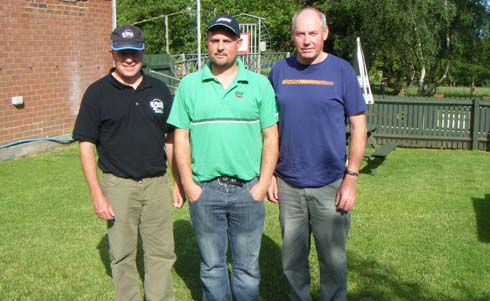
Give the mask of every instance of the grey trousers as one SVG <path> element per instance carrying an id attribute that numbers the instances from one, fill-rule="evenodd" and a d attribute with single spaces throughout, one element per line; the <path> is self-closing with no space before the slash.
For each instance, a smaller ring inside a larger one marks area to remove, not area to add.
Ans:
<path id="1" fill-rule="evenodd" d="M 346 242 L 350 228 L 351 214 L 339 212 L 335 205 L 335 196 L 342 180 L 317 188 L 308 188 L 298 187 L 278 178 L 278 185 L 281 227 L 283 240 L 282 253 L 282 267 L 290 288 L 291 300 L 306 301 L 311 300 L 310 287 L 310 272 L 308 259 L 310 248 L 311 232 L 315 240 L 320 270 L 320 300 L 347 300 L 347 276 L 346 253 Z"/>

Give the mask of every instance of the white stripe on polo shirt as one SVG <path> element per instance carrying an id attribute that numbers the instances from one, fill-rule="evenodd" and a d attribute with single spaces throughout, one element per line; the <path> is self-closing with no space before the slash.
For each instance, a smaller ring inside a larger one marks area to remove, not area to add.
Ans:
<path id="1" fill-rule="evenodd" d="M 191 125 L 195 125 L 214 124 L 220 124 L 218 123 L 225 124 L 253 124 L 258 123 L 261 121 L 258 119 L 253 120 L 239 119 L 212 119 L 208 120 L 191 121 Z"/>

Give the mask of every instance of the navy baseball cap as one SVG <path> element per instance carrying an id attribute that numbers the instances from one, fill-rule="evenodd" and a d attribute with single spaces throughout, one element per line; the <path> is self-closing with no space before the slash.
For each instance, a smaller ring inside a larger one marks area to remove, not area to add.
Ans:
<path id="1" fill-rule="evenodd" d="M 121 26 L 114 29 L 111 35 L 111 49 L 116 51 L 123 50 L 135 50 L 139 51 L 144 50 L 144 36 L 142 32 L 138 27 L 134 26 Z"/>
<path id="2" fill-rule="evenodd" d="M 212 28 L 219 27 L 224 27 L 230 31 L 234 35 L 239 37 L 240 35 L 239 23 L 238 22 L 235 18 L 228 15 L 222 15 L 215 18 L 208 24 L 207 31 L 209 32 Z"/>

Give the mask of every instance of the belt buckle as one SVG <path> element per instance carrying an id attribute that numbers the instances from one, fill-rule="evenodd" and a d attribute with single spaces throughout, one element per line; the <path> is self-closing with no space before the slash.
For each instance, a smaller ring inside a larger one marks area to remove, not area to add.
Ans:
<path id="1" fill-rule="evenodd" d="M 225 184 L 238 186 L 242 186 L 244 184 L 236 178 L 228 176 L 221 176 L 219 177 L 218 178 L 218 183 L 221 185 L 225 185 Z"/>
<path id="2" fill-rule="evenodd" d="M 217 178 L 217 180 L 220 185 L 224 185 L 227 184 L 228 180 L 228 177 L 226 176 L 221 176 Z"/>

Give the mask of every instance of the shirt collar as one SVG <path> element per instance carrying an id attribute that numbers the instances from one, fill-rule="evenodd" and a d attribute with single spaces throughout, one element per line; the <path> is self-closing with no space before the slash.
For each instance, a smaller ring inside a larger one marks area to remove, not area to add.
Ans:
<path id="1" fill-rule="evenodd" d="M 127 85 L 121 82 L 115 78 L 112 74 L 115 70 L 114 66 L 113 68 L 110 69 L 109 74 L 109 78 L 111 83 L 116 87 L 120 89 L 130 88 L 133 89 L 130 85 Z M 139 86 L 138 86 L 137 90 L 142 90 L 146 88 L 151 87 L 151 84 L 147 77 L 144 73 L 142 69 L 141 71 L 142 76 L 143 74 L 143 79 Z"/>
<path id="2" fill-rule="evenodd" d="M 236 62 L 238 66 L 238 71 L 237 75 L 235 79 L 238 82 L 248 82 L 248 79 L 245 66 L 240 58 L 236 58 Z M 211 80 L 215 78 L 211 71 L 211 61 L 208 61 L 204 67 L 203 69 L 202 76 L 202 81 L 204 81 Z"/>

